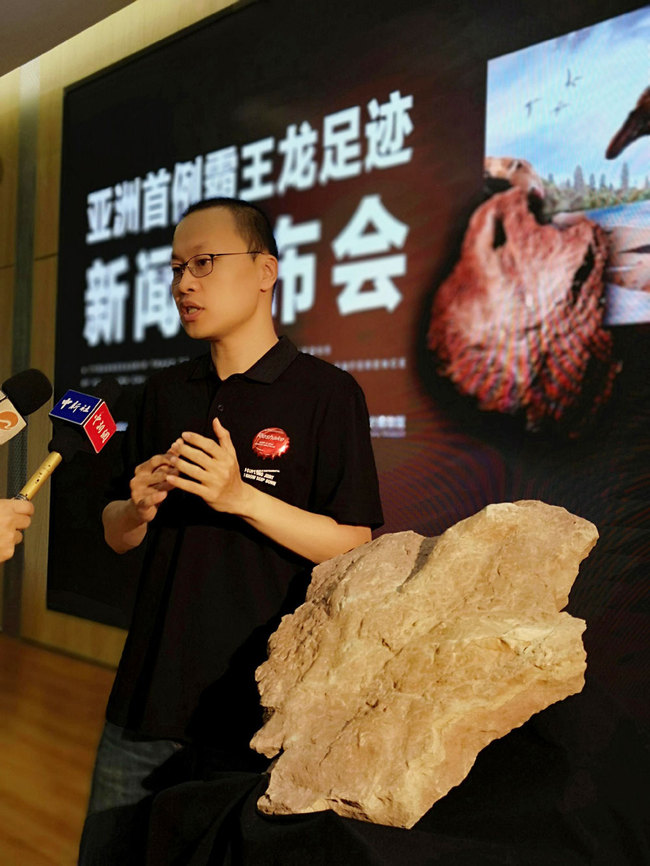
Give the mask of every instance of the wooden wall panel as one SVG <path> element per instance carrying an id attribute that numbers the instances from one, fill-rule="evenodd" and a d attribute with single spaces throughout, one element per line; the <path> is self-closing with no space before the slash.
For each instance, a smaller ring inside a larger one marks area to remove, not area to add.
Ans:
<path id="1" fill-rule="evenodd" d="M 13 290 L 15 274 L 13 266 L 9 265 L 0 268 L 0 321 L 2 325 L 2 331 L 0 337 L 0 385 L 11 373 L 12 335 L 11 325 L 13 312 Z M 0 455 L 4 455 L 6 448 L 0 448 Z M 4 487 L 1 488 L 0 495 L 4 494 Z M 6 475 L 2 475 L 3 483 L 6 479 Z"/>
<path id="2" fill-rule="evenodd" d="M 20 75 L 17 71 L 0 78 L 0 269 L 13 264 L 15 255 L 15 221 L 13 217 L 16 211 L 17 166 L 18 152 L 19 92 Z M 10 289 L 3 281 L 2 288 L 3 297 Z M 5 328 L 2 335 L 3 344 L 7 342 Z M 3 365 L 2 371 L 9 369 Z M 5 362 L 4 353 L 0 356 Z M 3 324 L 11 320 L 3 320 Z"/>
<path id="3" fill-rule="evenodd" d="M 34 256 L 36 260 L 51 256 L 56 256 L 58 249 L 59 221 L 59 202 L 61 159 L 61 144 L 63 92 L 51 90 L 45 92 L 41 89 L 39 104 L 39 118 L 37 148 L 36 183 L 36 200 L 34 234 Z"/>

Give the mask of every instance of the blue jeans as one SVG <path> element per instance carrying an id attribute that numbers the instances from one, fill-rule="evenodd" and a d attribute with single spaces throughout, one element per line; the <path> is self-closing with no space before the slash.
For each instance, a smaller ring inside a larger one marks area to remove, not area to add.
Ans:
<path id="1" fill-rule="evenodd" d="M 98 746 L 87 816 L 81 841 L 79 866 L 114 866 L 140 862 L 146 839 L 148 796 L 185 780 L 187 768 L 183 764 L 182 744 L 171 740 L 143 740 L 107 721 Z"/>

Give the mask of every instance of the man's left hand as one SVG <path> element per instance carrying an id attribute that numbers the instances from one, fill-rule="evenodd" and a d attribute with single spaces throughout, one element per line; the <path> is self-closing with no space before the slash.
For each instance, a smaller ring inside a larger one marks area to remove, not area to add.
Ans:
<path id="1" fill-rule="evenodd" d="M 170 461 L 181 474 L 180 476 L 168 475 L 166 480 L 170 486 L 198 495 L 212 508 L 219 511 L 241 515 L 245 513 L 245 506 L 250 488 L 241 478 L 237 456 L 228 431 L 216 417 L 213 422 L 213 428 L 218 442 L 193 432 L 183 432 L 182 436 L 172 444 L 170 451 L 173 456 Z"/>

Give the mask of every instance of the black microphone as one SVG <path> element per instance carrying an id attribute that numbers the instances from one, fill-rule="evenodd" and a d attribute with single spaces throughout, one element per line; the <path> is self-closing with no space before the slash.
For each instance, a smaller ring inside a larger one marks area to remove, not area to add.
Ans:
<path id="1" fill-rule="evenodd" d="M 119 383 L 113 378 L 108 378 L 99 383 L 94 389 L 94 394 L 90 395 L 75 391 L 67 391 L 50 413 L 54 426 L 54 435 L 48 446 L 49 455 L 14 498 L 24 500 L 31 500 L 40 488 L 62 461 L 70 462 L 79 451 L 90 451 L 99 452 L 115 432 L 116 426 L 109 409 L 109 404 L 114 405 L 120 391 Z"/>
<path id="2" fill-rule="evenodd" d="M 4 382 L 0 391 L 0 444 L 4 444 L 26 427 L 25 417 L 38 409 L 48 401 L 52 393 L 52 386 L 48 378 L 39 370 L 31 368 L 11 377 Z"/>

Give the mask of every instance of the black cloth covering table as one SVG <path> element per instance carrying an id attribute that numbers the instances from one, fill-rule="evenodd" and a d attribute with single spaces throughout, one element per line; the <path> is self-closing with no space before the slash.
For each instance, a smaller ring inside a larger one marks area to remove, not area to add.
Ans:
<path id="1" fill-rule="evenodd" d="M 356 866 L 548 866 L 642 866 L 650 863 L 649 807 L 650 755 L 640 731 L 597 686 L 589 682 L 582 693 L 553 705 L 505 737 L 490 744 L 479 755 L 467 779 L 436 803 L 411 831 L 342 818 L 330 811 L 298 816 L 263 816 L 255 806 L 268 780 L 265 774 L 225 772 L 207 767 L 207 780 L 182 783 L 157 795 L 151 802 L 145 858 L 147 866 Z"/>

